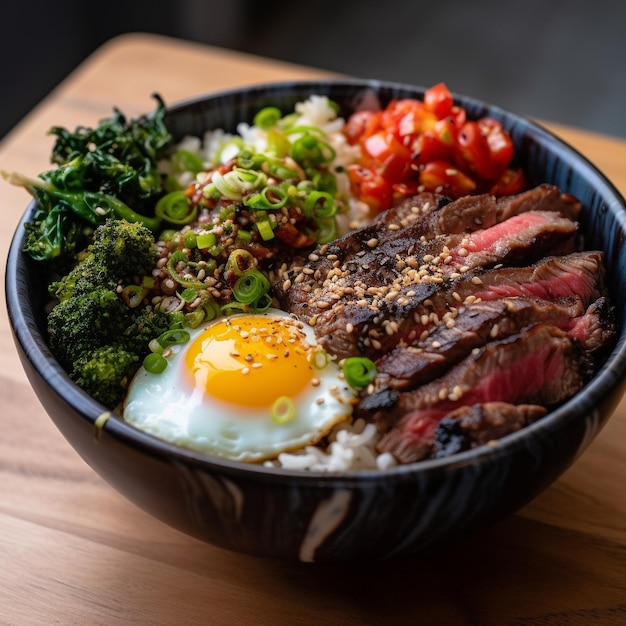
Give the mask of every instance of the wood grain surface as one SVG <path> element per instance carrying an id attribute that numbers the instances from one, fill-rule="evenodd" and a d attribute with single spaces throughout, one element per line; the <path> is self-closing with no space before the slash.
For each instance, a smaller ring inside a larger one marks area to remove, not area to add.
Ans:
<path id="1" fill-rule="evenodd" d="M 3 299 L 0 317 L 0 624 L 497 624 L 626 624 L 626 402 L 622 402 L 604 430 L 564 476 L 521 512 L 475 535 L 469 541 L 415 558 L 356 567 L 289 564 L 239 555 L 198 542 L 149 517 L 106 485 L 62 438 L 31 391 L 13 345 Z M 93 54 L 0 143 L 0 168 L 34 174 L 48 168 L 52 139 L 45 134 L 52 125 L 94 124 L 117 106 L 130 116 L 152 109 L 151 92 L 159 91 L 168 103 L 209 91 L 272 80 L 329 76 L 326 72 L 151 35 L 133 34 L 114 39 Z M 545 124 L 599 166 L 622 192 L 626 194 L 626 142 L 549 123 Z M 16 223 L 29 200 L 23 191 L 0 183 L 0 244 L 4 260 Z"/>

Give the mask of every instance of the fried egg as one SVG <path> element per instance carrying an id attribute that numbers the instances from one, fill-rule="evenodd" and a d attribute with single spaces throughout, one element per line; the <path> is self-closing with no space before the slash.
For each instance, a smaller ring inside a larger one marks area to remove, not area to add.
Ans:
<path id="1" fill-rule="evenodd" d="M 274 458 L 281 452 L 292 451 L 318 442 L 351 414 L 356 394 L 343 379 L 340 367 L 318 345 L 312 328 L 282 311 L 271 309 L 263 314 L 240 314 L 216 320 L 190 332 L 190 341 L 167 349 L 168 368 L 158 375 L 141 368 L 131 383 L 124 405 L 123 416 L 126 421 L 155 436 L 181 446 L 234 460 L 256 462 Z"/>

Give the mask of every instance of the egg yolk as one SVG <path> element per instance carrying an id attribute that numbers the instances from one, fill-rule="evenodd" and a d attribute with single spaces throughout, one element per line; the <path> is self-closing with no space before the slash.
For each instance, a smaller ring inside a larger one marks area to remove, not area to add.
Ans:
<path id="1" fill-rule="evenodd" d="M 281 396 L 294 397 L 312 382 L 313 371 L 307 355 L 311 352 L 311 347 L 296 321 L 289 318 L 253 318 L 239 317 L 220 321 L 210 326 L 187 346 L 184 374 L 191 387 L 202 389 L 210 396 L 236 405 L 250 407 L 269 407 Z"/>

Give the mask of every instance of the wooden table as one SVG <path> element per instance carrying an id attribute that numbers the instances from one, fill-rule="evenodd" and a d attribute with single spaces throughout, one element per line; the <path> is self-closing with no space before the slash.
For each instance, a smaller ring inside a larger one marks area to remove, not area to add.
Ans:
<path id="1" fill-rule="evenodd" d="M 280 563 L 232 553 L 200 543 L 156 521 L 117 494 L 90 469 L 57 432 L 30 389 L 13 346 L 3 300 L 0 341 L 0 624 L 104 624 L 121 623 L 182 624 L 412 624 L 626 624 L 626 402 L 622 405 L 591 447 L 561 479 L 521 512 L 477 536 L 472 543 L 435 556 L 362 567 L 328 567 Z M 38 106 L 0 143 L 0 168 L 35 174 L 48 168 L 52 140 L 45 132 L 54 125 L 94 124 L 118 106 L 130 117 L 152 109 L 151 93 L 158 90 L 168 103 L 204 92 L 272 80 L 320 77 L 328 73 L 154 36 L 128 34 L 103 46 Z M 595 162 L 626 195 L 626 142 L 549 124 L 551 128 Z M 28 197 L 22 190 L 0 183 L 0 236 L 3 256 Z"/>

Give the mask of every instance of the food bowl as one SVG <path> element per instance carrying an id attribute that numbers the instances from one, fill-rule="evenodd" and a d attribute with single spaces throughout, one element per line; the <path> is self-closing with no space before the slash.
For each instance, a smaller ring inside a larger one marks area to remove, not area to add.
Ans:
<path id="1" fill-rule="evenodd" d="M 57 427 L 86 462 L 118 491 L 153 516 L 191 536 L 224 548 L 265 557 L 313 562 L 381 559 L 416 553 L 518 510 L 558 478 L 582 453 L 609 418 L 622 395 L 626 363 L 625 330 L 626 284 L 621 278 L 626 272 L 626 202 L 609 181 L 577 151 L 528 119 L 471 98 L 454 95 L 472 118 L 488 116 L 502 121 L 516 144 L 516 164 L 524 167 L 531 185 L 551 183 L 576 196 L 584 206 L 581 221 L 586 249 L 601 249 L 606 253 L 607 281 L 619 322 L 616 344 L 603 366 L 581 392 L 537 422 L 499 440 L 496 445 L 479 447 L 450 457 L 390 468 L 332 473 L 294 471 L 228 461 L 180 448 L 141 432 L 113 415 L 103 420 L 104 408 L 75 385 L 54 358 L 45 342 L 46 289 L 36 265 L 23 253 L 24 223 L 33 218 L 34 202 L 28 207 L 14 237 L 8 258 L 6 288 L 9 316 L 18 352 L 37 396 Z M 311 94 L 326 95 L 340 105 L 342 116 L 360 108 L 373 108 L 399 97 L 424 97 L 421 88 L 375 81 L 342 80 L 279 83 L 207 95 L 169 107 L 166 121 L 174 136 L 201 135 L 206 129 L 221 128 L 232 131 L 240 121 L 251 121 L 258 109 L 272 104 L 288 110 Z"/>

